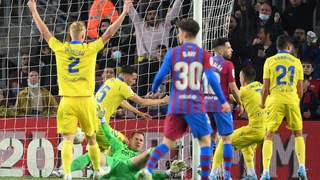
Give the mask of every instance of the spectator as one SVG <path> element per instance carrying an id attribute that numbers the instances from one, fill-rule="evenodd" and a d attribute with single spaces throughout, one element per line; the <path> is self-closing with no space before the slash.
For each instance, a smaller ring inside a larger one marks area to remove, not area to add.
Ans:
<path id="1" fill-rule="evenodd" d="M 9 102 L 10 106 L 14 106 L 15 105 L 17 96 L 20 90 L 19 89 L 19 85 L 17 80 L 13 80 L 11 84 L 10 83 L 11 88 L 9 89 L 9 93 L 8 98 L 9 96 Z"/>
<path id="2" fill-rule="evenodd" d="M 16 103 L 15 107 L 17 116 L 18 115 L 40 115 L 49 116 L 56 115 L 58 107 L 58 104 L 55 99 L 49 91 L 44 88 L 39 86 L 39 75 L 37 71 L 35 70 L 30 70 L 28 79 L 28 87 L 19 92 Z"/>
<path id="3" fill-rule="evenodd" d="M 252 46 L 248 47 L 247 52 L 248 56 L 251 60 L 252 64 L 252 68 L 256 71 L 256 80 L 262 83 L 263 81 L 263 67 L 265 62 L 267 58 L 272 56 L 276 54 L 277 53 L 277 49 L 275 44 L 273 41 L 274 32 L 273 28 L 267 27 L 261 27 L 259 32 L 257 36 L 254 40 Z"/>
<path id="4" fill-rule="evenodd" d="M 16 71 L 10 74 L 9 79 L 9 88 L 12 88 L 13 81 L 19 82 L 18 83 L 18 87 L 21 88 L 27 87 L 28 71 L 29 70 L 30 56 L 28 52 L 24 52 L 22 53 L 21 62 L 21 67 Z"/>
<path id="5" fill-rule="evenodd" d="M 148 90 L 148 86 L 145 85 L 148 84 L 147 68 L 148 66 L 148 61 L 156 59 L 156 47 L 160 44 L 164 44 L 167 48 L 169 44 L 169 40 L 170 30 L 172 26 L 171 21 L 175 19 L 178 15 L 179 10 L 183 0 L 176 0 L 173 4 L 172 8 L 164 20 L 160 20 L 157 8 L 158 7 L 150 6 L 147 8 L 146 13 L 144 20 L 140 17 L 137 11 L 132 7 L 129 12 L 129 16 L 133 22 L 135 30 L 138 59 L 139 62 L 141 62 L 138 66 L 138 87 L 137 94 L 141 96 L 147 94 Z"/>
<path id="6" fill-rule="evenodd" d="M 303 87 L 303 96 L 300 102 L 300 106 L 302 117 L 306 119 L 314 119 L 319 118 L 319 117 L 316 112 L 319 105 L 319 102 L 317 97 L 312 90 L 308 89 L 308 87 L 310 84 L 310 76 L 306 74 L 304 74 Z"/>
<path id="7" fill-rule="evenodd" d="M 102 19 L 99 26 L 99 27 L 98 31 L 100 38 L 102 35 L 112 23 L 110 19 Z M 105 45 L 105 46 L 103 47 L 108 48 L 116 46 L 119 46 L 121 41 L 120 40 L 119 34 L 116 33 Z"/>
<path id="8" fill-rule="evenodd" d="M 14 116 L 14 114 L 12 110 L 10 109 L 9 108 L 9 103 L 7 98 L 6 97 L 5 91 L 2 89 L 0 89 L 0 116 L 4 117 L 9 116 Z"/>
<path id="9" fill-rule="evenodd" d="M 299 37 L 295 37 L 294 35 L 293 40 L 293 49 L 291 53 L 291 54 L 299 59 L 303 58 L 302 54 L 303 44 L 304 43 L 300 42 L 300 38 Z"/>
<path id="10" fill-rule="evenodd" d="M 293 38 L 297 38 L 302 44 L 306 39 L 306 31 L 305 30 L 301 28 L 296 28 L 298 29 L 295 29 L 293 36 Z"/>
<path id="11" fill-rule="evenodd" d="M 106 80 L 110 78 L 114 78 L 115 76 L 115 71 L 113 67 L 112 66 L 108 66 L 106 67 L 105 67 L 102 74 L 101 73 L 102 81 L 102 82 L 96 85 L 95 92 L 97 92 L 101 86 Z"/>
<path id="12" fill-rule="evenodd" d="M 52 95 L 58 95 L 57 77 L 56 62 L 55 56 L 56 55 L 52 54 L 51 50 L 48 45 L 47 42 L 43 41 L 43 37 L 41 35 L 38 42 L 36 61 L 32 63 L 30 63 L 36 66 L 39 66 L 41 81 L 40 79 L 41 84 L 40 86 L 45 88 L 50 91 Z"/>
<path id="13" fill-rule="evenodd" d="M 247 56 L 245 51 L 247 36 L 248 38 L 248 19 L 245 1 L 242 4 L 239 0 L 238 3 L 241 10 L 241 19 L 240 24 L 238 24 L 234 16 L 230 16 L 228 38 L 229 36 L 231 46 L 233 50 L 232 56 L 230 60 L 233 64 L 235 68 L 235 77 L 238 77 L 241 69 L 246 66 L 246 61 L 245 57 Z M 236 83 L 239 88 L 240 86 L 239 78 L 236 78 Z"/>
<path id="14" fill-rule="evenodd" d="M 261 27 L 270 27 L 274 28 L 274 39 L 271 40 L 275 40 L 279 35 L 285 34 L 284 33 L 280 20 L 280 14 L 277 12 L 273 14 L 272 9 L 270 5 L 266 3 L 263 3 L 260 8 L 259 12 L 259 16 L 254 18 L 249 21 L 249 28 L 247 45 L 249 46 L 251 45 L 253 40 Z"/>
<path id="15" fill-rule="evenodd" d="M 175 19 L 178 15 L 179 10 L 183 0 L 175 0 L 171 10 L 163 21 L 159 19 L 159 15 L 156 7 L 152 6 L 148 6 L 144 20 L 140 17 L 136 9 L 132 8 L 130 9 L 129 14 L 134 26 L 136 35 L 137 49 L 140 62 L 141 61 L 146 58 L 149 60 L 154 60 L 156 57 L 156 49 L 157 45 L 162 44 L 168 47 L 169 43 L 169 32 L 172 26 L 171 21 Z M 139 86 L 139 80 L 138 83 Z"/>
<path id="16" fill-rule="evenodd" d="M 303 58 L 302 61 L 302 65 L 304 74 L 308 75 L 308 76 L 310 79 L 309 85 L 309 89 L 313 91 L 314 93 L 318 98 L 319 99 L 320 95 L 319 97 L 320 91 L 320 80 L 315 78 L 312 78 L 313 72 L 314 70 L 312 62 L 308 59 L 307 58 Z"/>
<path id="17" fill-rule="evenodd" d="M 265 3 L 270 4 L 267 0 L 257 0 L 248 10 L 248 14 L 249 22 L 252 18 L 253 19 L 257 17 L 259 17 L 259 11 L 261 7 L 261 5 Z M 277 9 L 276 7 L 272 5 L 271 7 L 272 9 L 272 13 L 274 14 L 279 11 Z"/>
<path id="18" fill-rule="evenodd" d="M 319 79 L 320 77 L 320 47 L 319 45 L 315 45 L 313 42 L 314 39 L 312 37 L 308 36 L 307 37 L 307 41 L 304 42 L 302 53 L 303 57 L 305 57 L 311 60 L 314 60 L 314 67 L 313 78 L 315 79 Z"/>
<path id="19" fill-rule="evenodd" d="M 290 36 L 292 36 L 297 28 L 301 28 L 305 30 L 306 31 L 313 31 L 313 13 L 316 6 L 316 0 L 310 0 L 306 3 L 302 3 L 302 0 L 290 0 L 291 6 L 285 9 L 282 14 L 282 25 L 285 32 Z"/>

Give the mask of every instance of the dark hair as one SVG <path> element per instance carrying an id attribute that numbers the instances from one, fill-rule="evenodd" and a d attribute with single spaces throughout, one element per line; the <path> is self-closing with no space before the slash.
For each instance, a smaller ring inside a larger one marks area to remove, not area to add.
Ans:
<path id="1" fill-rule="evenodd" d="M 142 134 L 145 140 L 145 134 L 141 131 L 136 131 L 132 133 L 131 137 L 132 139 L 134 135 L 137 134 Z"/>
<path id="2" fill-rule="evenodd" d="M 193 38 L 196 37 L 197 33 L 198 33 L 200 28 L 198 23 L 195 20 L 191 19 L 184 19 L 182 20 L 178 22 L 177 22 L 176 26 L 182 30 L 183 31 L 187 32 L 188 36 Z"/>
<path id="3" fill-rule="evenodd" d="M 161 49 L 162 50 L 167 50 L 167 47 L 165 45 L 161 44 L 157 46 L 156 49 L 157 50 Z"/>
<path id="4" fill-rule="evenodd" d="M 301 60 L 301 64 L 309 64 L 313 65 L 313 63 L 310 59 L 303 57 Z"/>
<path id="5" fill-rule="evenodd" d="M 135 71 L 133 67 L 129 65 L 125 65 L 121 67 L 121 73 L 126 74 L 130 74 L 131 76 L 134 72 Z"/>
<path id="6" fill-rule="evenodd" d="M 274 28 L 268 26 L 264 26 L 259 29 L 261 30 L 263 28 L 264 29 L 264 33 L 265 35 L 269 34 L 269 36 L 270 40 L 274 42 L 275 38 L 274 40 L 274 33 L 275 35 L 274 31 L 275 32 Z"/>
<path id="7" fill-rule="evenodd" d="M 112 23 L 110 19 L 102 19 L 100 22 L 98 30 L 99 37 L 100 36 L 104 35 L 103 34 L 102 30 L 101 32 L 101 27 L 102 23 L 107 22 L 111 25 Z"/>
<path id="8" fill-rule="evenodd" d="M 153 10 L 157 11 L 158 9 L 158 7 L 154 6 L 149 6 L 146 10 L 146 15 L 149 11 L 153 11 Z"/>
<path id="9" fill-rule="evenodd" d="M 230 42 L 230 39 L 229 38 L 221 37 L 223 38 L 218 38 L 213 40 L 212 43 L 212 48 L 214 48 L 214 49 L 220 46 L 225 46 L 226 41 L 227 42 Z"/>
<path id="10" fill-rule="evenodd" d="M 254 69 L 249 67 L 245 67 L 241 69 L 241 71 L 245 80 L 249 82 L 252 81 L 254 81 L 256 76 L 256 73 Z"/>
<path id="11" fill-rule="evenodd" d="M 279 50 L 283 50 L 284 49 L 289 45 L 293 45 L 293 39 L 289 36 L 285 35 L 281 35 L 277 38 L 276 43 L 276 45 Z"/>
<path id="12" fill-rule="evenodd" d="M 33 71 L 37 72 L 39 76 L 39 68 L 33 67 L 34 68 L 30 68 L 28 74 Z"/>

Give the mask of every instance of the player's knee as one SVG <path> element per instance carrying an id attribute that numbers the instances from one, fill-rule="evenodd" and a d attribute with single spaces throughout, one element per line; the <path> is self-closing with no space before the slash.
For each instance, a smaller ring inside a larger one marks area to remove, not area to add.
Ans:
<path id="1" fill-rule="evenodd" d="M 293 131 L 295 137 L 301 137 L 303 135 L 302 130 L 297 130 L 299 131 Z"/>

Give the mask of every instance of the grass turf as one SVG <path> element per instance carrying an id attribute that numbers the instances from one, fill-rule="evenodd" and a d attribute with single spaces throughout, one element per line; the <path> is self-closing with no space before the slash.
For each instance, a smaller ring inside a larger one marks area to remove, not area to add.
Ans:
<path id="1" fill-rule="evenodd" d="M 1 180 L 24 180 L 31 179 L 46 180 L 62 180 L 62 178 L 54 178 L 50 177 L 44 178 L 28 177 L 0 177 Z M 87 179 L 91 180 L 88 178 L 74 178 L 71 180 L 82 180 Z M 180 179 L 167 179 L 170 180 L 182 180 Z"/>

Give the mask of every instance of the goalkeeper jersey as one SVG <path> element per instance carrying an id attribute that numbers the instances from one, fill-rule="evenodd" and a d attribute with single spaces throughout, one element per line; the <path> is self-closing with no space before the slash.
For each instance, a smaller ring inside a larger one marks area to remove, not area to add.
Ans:
<path id="1" fill-rule="evenodd" d="M 140 153 L 139 151 L 135 151 L 128 148 L 125 144 L 118 140 L 115 136 L 111 134 L 110 129 L 107 124 L 102 124 L 104 125 L 101 125 L 102 130 L 109 142 L 114 153 L 113 152 L 113 156 L 110 156 L 106 155 L 107 161 L 108 166 L 109 166 L 112 168 L 116 166 L 116 162 L 117 163 L 120 161 L 126 161 L 136 156 Z M 167 177 L 165 173 L 164 172 L 156 173 L 158 172 L 153 172 L 152 175 L 153 179 L 164 179 Z M 136 172 L 132 172 L 136 178 L 139 176 L 139 172 L 138 171 Z M 121 177 L 121 174 L 119 174 L 119 177 Z M 106 177 L 107 177 L 111 178 L 107 175 Z"/>

